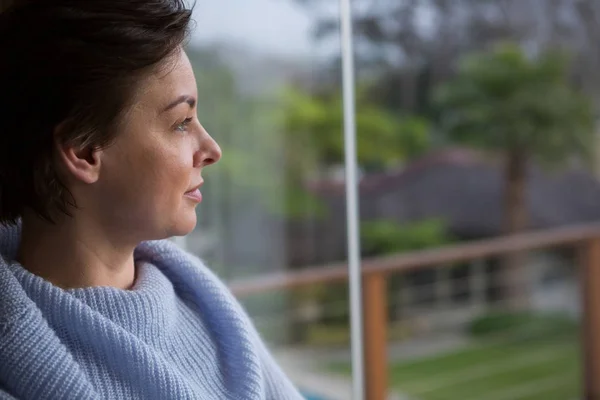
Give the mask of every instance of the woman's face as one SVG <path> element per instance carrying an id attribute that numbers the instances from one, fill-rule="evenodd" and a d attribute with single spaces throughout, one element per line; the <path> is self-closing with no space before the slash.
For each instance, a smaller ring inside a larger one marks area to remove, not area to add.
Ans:
<path id="1" fill-rule="evenodd" d="M 98 179 L 85 196 L 85 201 L 97 218 L 103 220 L 102 224 L 109 224 L 108 229 L 115 229 L 141 241 L 186 234 L 195 228 L 196 220 L 195 208 L 201 202 L 201 194 L 197 189 L 203 182 L 203 172 L 205 167 L 218 161 L 221 156 L 221 149 L 197 120 L 197 88 L 193 70 L 185 53 L 181 51 L 175 58 L 173 64 L 144 80 L 137 94 L 135 105 L 126 115 L 114 144 L 100 151 Z"/>

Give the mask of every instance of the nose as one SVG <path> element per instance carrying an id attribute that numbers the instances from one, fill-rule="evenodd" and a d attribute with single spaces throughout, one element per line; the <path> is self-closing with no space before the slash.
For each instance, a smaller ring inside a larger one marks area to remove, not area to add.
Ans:
<path id="1" fill-rule="evenodd" d="M 195 154 L 194 165 L 196 167 L 205 167 L 214 164 L 220 160 L 222 154 L 221 149 L 217 142 L 205 131 L 201 142 L 199 151 Z"/>

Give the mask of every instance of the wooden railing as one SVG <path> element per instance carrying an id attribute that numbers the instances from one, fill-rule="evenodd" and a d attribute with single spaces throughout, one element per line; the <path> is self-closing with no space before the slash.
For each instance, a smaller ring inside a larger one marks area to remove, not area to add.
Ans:
<path id="1" fill-rule="evenodd" d="M 525 251 L 564 247 L 574 247 L 578 249 L 582 268 L 582 302 L 584 314 L 583 328 L 584 400 L 600 400 L 600 223 L 527 233 L 487 240 L 477 241 L 455 246 L 373 259 L 364 259 L 362 265 L 363 288 L 365 364 L 366 400 L 384 400 L 387 395 L 388 386 L 387 377 L 387 302 L 386 279 L 390 274 L 436 266 L 442 267 L 458 262 L 472 261 L 502 255 L 513 252 Z M 344 263 L 305 269 L 300 272 L 275 275 L 231 283 L 230 287 L 238 297 L 273 290 L 290 289 L 325 283 L 341 282 L 348 279 L 348 270 Z"/>

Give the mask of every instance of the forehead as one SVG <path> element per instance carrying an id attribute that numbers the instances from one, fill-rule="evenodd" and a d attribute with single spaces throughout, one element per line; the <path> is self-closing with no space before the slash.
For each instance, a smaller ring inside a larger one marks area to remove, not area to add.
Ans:
<path id="1" fill-rule="evenodd" d="M 189 95 L 196 96 L 196 82 L 191 64 L 185 52 L 181 49 L 155 71 L 143 79 L 136 97 L 136 102 L 138 107 L 160 108 L 171 102 L 175 98 L 182 95 Z"/>

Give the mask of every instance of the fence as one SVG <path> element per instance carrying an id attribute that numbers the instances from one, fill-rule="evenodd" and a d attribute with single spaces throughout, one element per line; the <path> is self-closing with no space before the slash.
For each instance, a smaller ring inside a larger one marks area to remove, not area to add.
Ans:
<path id="1" fill-rule="evenodd" d="M 600 224 L 591 224 L 546 231 L 526 233 L 432 250 L 363 260 L 364 319 L 366 398 L 370 400 L 384 400 L 388 391 L 388 363 L 387 359 L 388 311 L 389 301 L 386 288 L 388 277 L 433 267 L 443 268 L 458 262 L 474 262 L 485 259 L 538 250 L 564 248 L 575 248 L 581 267 L 580 273 L 582 290 L 581 303 L 583 326 L 581 338 L 583 363 L 582 370 L 583 398 L 587 400 L 600 399 Z M 347 282 L 348 274 L 346 264 L 339 264 L 311 268 L 295 273 L 272 275 L 230 283 L 231 290 L 239 297 L 270 291 L 304 288 L 313 285 Z"/>

